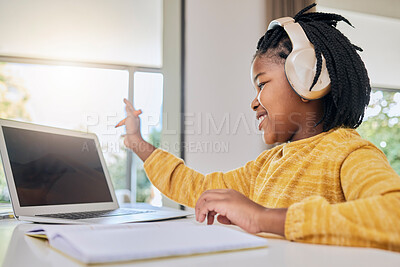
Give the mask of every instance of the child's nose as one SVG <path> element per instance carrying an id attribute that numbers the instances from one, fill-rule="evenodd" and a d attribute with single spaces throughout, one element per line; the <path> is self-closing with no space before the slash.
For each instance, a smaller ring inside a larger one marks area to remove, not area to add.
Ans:
<path id="1" fill-rule="evenodd" d="M 258 99 L 258 95 L 251 103 L 251 108 L 255 111 L 256 111 L 259 105 L 260 105 Z"/>

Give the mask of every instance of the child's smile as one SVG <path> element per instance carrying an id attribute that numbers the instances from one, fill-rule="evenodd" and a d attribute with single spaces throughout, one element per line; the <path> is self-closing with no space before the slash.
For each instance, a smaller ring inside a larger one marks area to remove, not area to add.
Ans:
<path id="1" fill-rule="evenodd" d="M 256 112 L 256 118 L 258 121 L 258 129 L 263 132 L 263 139 L 266 144 L 273 144 L 277 142 L 281 143 L 289 141 L 293 141 L 308 137 L 316 134 L 322 132 L 322 125 L 314 126 L 315 124 L 322 115 L 322 102 L 319 100 L 310 101 L 301 99 L 291 87 L 286 78 L 283 59 L 276 58 L 272 55 L 257 56 L 253 62 L 251 69 L 251 73 L 253 84 L 256 89 L 256 96 L 251 105 L 252 109 Z"/>
<path id="2" fill-rule="evenodd" d="M 265 109 L 261 109 L 261 110 L 257 112 L 256 117 L 259 122 L 258 125 L 258 129 L 261 130 L 263 125 L 264 120 L 268 117 L 267 113 Z"/>

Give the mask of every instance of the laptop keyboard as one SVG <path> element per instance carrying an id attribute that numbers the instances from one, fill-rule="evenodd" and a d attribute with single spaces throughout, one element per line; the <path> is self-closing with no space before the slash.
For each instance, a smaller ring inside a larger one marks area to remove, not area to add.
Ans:
<path id="1" fill-rule="evenodd" d="M 97 211 L 85 212 L 65 213 L 49 214 L 39 215 L 35 215 L 38 216 L 55 218 L 68 219 L 76 220 L 81 219 L 86 219 L 103 217 L 120 216 L 125 215 L 129 215 L 154 212 L 154 210 L 143 210 L 125 209 L 122 208 L 114 210 Z"/>

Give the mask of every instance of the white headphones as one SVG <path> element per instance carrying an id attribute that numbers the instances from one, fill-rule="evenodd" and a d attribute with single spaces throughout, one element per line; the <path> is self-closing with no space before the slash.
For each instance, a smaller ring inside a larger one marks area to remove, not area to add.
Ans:
<path id="1" fill-rule="evenodd" d="M 290 17 L 284 17 L 272 21 L 269 25 L 268 30 L 281 26 L 282 26 L 287 33 L 292 43 L 293 50 L 288 56 L 285 63 L 285 73 L 288 81 L 294 91 L 300 96 L 305 99 L 312 100 L 319 99 L 329 93 L 330 89 L 330 80 L 328 71 L 326 65 L 325 59 L 322 54 L 322 64 L 320 76 L 310 92 L 310 90 L 316 71 L 316 65 L 317 61 L 314 48 L 312 44 L 308 39 L 304 31 L 299 23 L 295 23 L 294 19 Z"/>

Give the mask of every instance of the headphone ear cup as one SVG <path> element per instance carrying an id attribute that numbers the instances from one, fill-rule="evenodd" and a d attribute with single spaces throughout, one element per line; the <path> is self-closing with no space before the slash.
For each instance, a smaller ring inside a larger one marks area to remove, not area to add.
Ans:
<path id="1" fill-rule="evenodd" d="M 306 49 L 296 50 L 291 52 L 287 58 L 285 64 L 285 73 L 288 81 L 292 88 L 297 94 L 303 98 L 311 100 L 322 98 L 324 96 L 330 91 L 330 81 L 329 74 L 326 68 L 325 60 L 323 57 L 323 62 L 320 75 L 317 82 L 314 86 L 311 91 L 309 90 L 311 86 L 315 76 L 316 72 L 316 63 L 315 52 L 313 48 L 304 48 Z"/>

